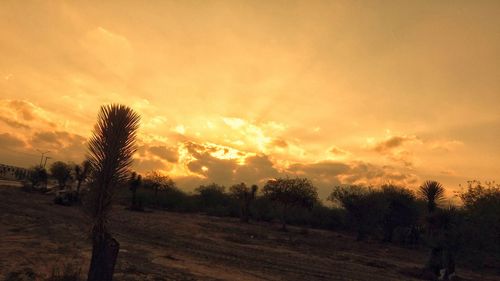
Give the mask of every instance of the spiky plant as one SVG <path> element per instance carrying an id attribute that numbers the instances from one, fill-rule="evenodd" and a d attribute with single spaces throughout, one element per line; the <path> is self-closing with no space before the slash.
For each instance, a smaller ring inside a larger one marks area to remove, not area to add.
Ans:
<path id="1" fill-rule="evenodd" d="M 418 195 L 427 202 L 428 210 L 429 212 L 433 212 L 436 208 L 439 203 L 444 199 L 444 192 L 445 192 L 444 188 L 439 182 L 435 181 L 425 181 L 418 191 Z"/>
<path id="2" fill-rule="evenodd" d="M 92 258 L 87 281 L 111 281 L 119 248 L 118 242 L 112 238 L 106 227 L 107 220 L 112 204 L 113 191 L 115 187 L 126 182 L 128 176 L 133 154 L 136 150 L 136 135 L 139 125 L 140 116 L 127 106 L 114 104 L 101 107 L 93 133 L 88 145 L 88 160 L 91 164 L 92 170 L 89 198 L 87 208 L 89 215 L 92 220 L 92 235 L 93 245 Z"/>

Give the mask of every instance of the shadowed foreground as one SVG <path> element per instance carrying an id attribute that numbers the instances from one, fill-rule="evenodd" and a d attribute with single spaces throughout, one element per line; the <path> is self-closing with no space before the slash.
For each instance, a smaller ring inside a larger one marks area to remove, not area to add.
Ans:
<path id="1" fill-rule="evenodd" d="M 262 223 L 242 224 L 235 219 L 209 217 L 200 215 L 171 213 L 158 211 L 151 213 L 130 212 L 116 205 L 111 215 L 110 228 L 121 246 L 115 272 L 115 280 L 416 280 L 416 269 L 425 263 L 427 252 L 422 250 L 405 249 L 376 242 L 355 242 L 352 236 L 328 231 L 310 230 L 307 235 L 301 233 L 300 229 L 294 228 L 288 233 L 276 231 L 280 226 Z M 8 272 L 30 267 L 38 274 L 48 274 L 54 266 L 68 262 L 82 269 L 82 273 L 86 273 L 91 253 L 88 224 L 79 208 L 54 205 L 52 196 L 33 193 L 26 193 L 12 187 L 0 187 L 0 275 L 1 281 Z M 500 280 L 492 276 L 485 276 L 458 268 L 459 275 L 466 280 Z"/>

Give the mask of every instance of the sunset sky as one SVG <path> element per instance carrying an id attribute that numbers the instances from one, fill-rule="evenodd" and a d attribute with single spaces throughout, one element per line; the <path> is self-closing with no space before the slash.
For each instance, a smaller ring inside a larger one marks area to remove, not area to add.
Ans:
<path id="1" fill-rule="evenodd" d="M 7 1 L 0 2 L 0 163 L 29 167 L 38 163 L 41 155 L 36 150 L 50 150 L 50 162 L 56 160 L 81 162 L 100 105 L 121 102 L 141 113 L 142 119 L 134 169 L 140 172 L 159 170 L 174 177 L 180 187 L 191 190 L 201 183 L 215 182 L 227 185 L 239 182 L 262 184 L 268 178 L 285 175 L 310 177 L 319 188 L 322 198 L 337 184 L 372 184 L 395 183 L 414 188 L 427 179 L 439 180 L 451 191 L 470 179 L 496 180 L 500 171 L 500 1 Z"/>

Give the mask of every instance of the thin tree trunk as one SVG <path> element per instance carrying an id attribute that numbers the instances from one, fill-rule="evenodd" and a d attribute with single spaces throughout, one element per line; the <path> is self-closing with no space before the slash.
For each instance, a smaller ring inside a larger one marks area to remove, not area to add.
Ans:
<path id="1" fill-rule="evenodd" d="M 89 270 L 88 277 L 87 281 L 112 281 L 115 266 L 119 250 L 119 243 L 113 238 L 108 234 L 106 234 L 101 237 L 97 237 L 93 239 L 93 248 L 91 262 Z"/>

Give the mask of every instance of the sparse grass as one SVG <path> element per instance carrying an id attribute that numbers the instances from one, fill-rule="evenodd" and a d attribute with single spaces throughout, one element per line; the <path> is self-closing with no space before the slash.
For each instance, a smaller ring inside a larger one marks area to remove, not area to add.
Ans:
<path id="1" fill-rule="evenodd" d="M 53 268 L 50 276 L 43 281 L 79 281 L 83 280 L 81 277 L 81 268 L 78 267 L 71 264 L 68 264 L 64 263 L 59 267 L 55 267 Z"/>
<path id="2" fill-rule="evenodd" d="M 355 238 L 350 231 L 337 232 L 309 229 L 307 235 L 301 234 L 301 228 L 290 226 L 288 232 L 280 232 L 277 224 L 253 221 L 249 224 L 241 224 L 237 218 L 222 218 L 196 214 L 186 214 L 158 211 L 144 213 L 128 211 L 124 208 L 115 208 L 109 220 L 111 229 L 119 237 L 122 250 L 118 258 L 115 275 L 116 280 L 142 281 L 153 280 L 167 276 L 167 280 L 366 280 L 378 281 L 422 280 L 422 267 L 429 252 L 424 248 L 408 249 L 370 239 L 363 242 L 355 242 Z M 84 261 L 80 266 L 86 269 L 89 260 L 88 229 L 83 220 L 83 214 L 77 207 L 69 208 L 53 205 L 51 196 L 34 193 L 25 194 L 18 189 L 1 189 L 0 226 L 0 252 L 6 254 L 0 255 L 0 280 L 6 277 L 4 268 L 17 270 L 29 265 L 35 273 L 48 275 L 53 264 L 60 264 L 61 257 L 75 256 L 72 260 Z M 465 280 L 500 280 L 494 267 L 473 269 L 460 258 L 457 265 L 457 274 Z M 10 281 L 34 281 L 11 274 Z M 62 278 L 64 270 L 61 266 L 53 278 Z M 37 276 L 35 281 L 47 281 Z M 52 279 L 57 280 L 74 280 L 70 279 Z"/>
<path id="3" fill-rule="evenodd" d="M 33 270 L 32 268 L 24 268 L 22 269 L 17 271 L 13 271 L 7 274 L 4 280 L 5 281 L 35 281 L 37 276 Z"/>
<path id="4" fill-rule="evenodd" d="M 20 270 L 10 272 L 5 277 L 4 281 L 79 281 L 83 280 L 81 276 L 81 270 L 80 268 L 69 263 L 64 263 L 60 265 L 53 267 L 49 276 L 43 277 L 35 273 L 35 271 L 31 268 L 27 267 Z"/>

